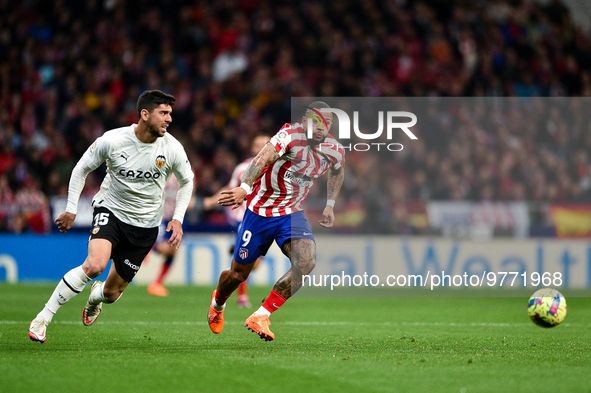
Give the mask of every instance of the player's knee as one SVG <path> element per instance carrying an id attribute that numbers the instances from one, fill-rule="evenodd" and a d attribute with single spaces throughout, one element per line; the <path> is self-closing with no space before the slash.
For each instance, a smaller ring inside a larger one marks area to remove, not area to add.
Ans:
<path id="1" fill-rule="evenodd" d="M 311 259 L 307 261 L 306 262 L 306 263 L 302 265 L 302 266 L 301 270 L 303 275 L 307 275 L 312 272 L 312 271 L 315 267 L 316 263 L 315 264 L 315 259 Z"/>
<path id="2" fill-rule="evenodd" d="M 176 249 L 166 242 L 161 242 L 157 244 L 156 249 L 157 252 L 165 256 L 174 256 L 176 252 Z"/>
<path id="3" fill-rule="evenodd" d="M 242 283 L 243 282 L 248 278 L 248 272 L 243 271 L 239 271 L 231 269 L 230 274 L 232 280 L 236 282 Z"/>
<path id="4" fill-rule="evenodd" d="M 315 245 L 314 241 L 307 239 L 296 239 L 292 244 L 292 268 L 297 272 L 306 275 L 310 273 L 315 267 L 316 257 L 316 252 Z"/>
<path id="5" fill-rule="evenodd" d="M 88 256 L 82 266 L 85 274 L 90 278 L 94 278 L 101 274 L 105 268 L 106 264 L 100 258 Z"/>

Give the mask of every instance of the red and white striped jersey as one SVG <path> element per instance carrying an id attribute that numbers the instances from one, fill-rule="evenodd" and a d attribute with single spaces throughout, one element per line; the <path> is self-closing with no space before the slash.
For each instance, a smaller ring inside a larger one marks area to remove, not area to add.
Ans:
<path id="1" fill-rule="evenodd" d="M 329 133 L 323 143 L 316 146 L 309 145 L 305 131 L 300 123 L 291 124 L 287 123 L 269 141 L 275 148 L 280 158 L 273 164 L 266 167 L 253 184 L 252 191 L 246 198 L 247 206 L 253 213 L 266 217 L 278 217 L 294 213 L 302 210 L 302 205 L 315 181 L 330 169 L 339 169 L 344 161 L 344 148 Z"/>
<path id="2" fill-rule="evenodd" d="M 237 165 L 232 174 L 230 180 L 228 184 L 229 188 L 232 189 L 240 186 L 242 176 L 248 166 L 252 160 L 252 157 L 245 160 L 241 163 Z M 246 209 L 246 205 L 244 202 L 241 207 L 233 210 L 231 206 L 225 208 L 225 215 L 227 220 L 230 225 L 236 225 L 242 222 Z"/>

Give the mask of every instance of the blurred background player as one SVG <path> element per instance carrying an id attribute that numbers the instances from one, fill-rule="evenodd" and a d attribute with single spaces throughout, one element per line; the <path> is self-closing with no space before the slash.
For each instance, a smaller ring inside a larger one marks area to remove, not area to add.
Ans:
<path id="1" fill-rule="evenodd" d="M 332 113 L 320 114 L 319 109 L 329 107 L 325 102 L 317 101 L 310 105 L 300 124 L 286 124 L 269 141 L 246 168 L 241 185 L 231 190 L 223 191 L 218 203 L 224 206 L 241 207 L 246 197 L 247 207 L 238 235 L 231 267 L 221 273 L 217 288 L 213 291 L 208 316 L 209 328 L 216 334 L 221 333 L 224 321 L 223 316 L 226 301 L 239 284 L 247 279 L 258 257 L 266 254 L 274 240 L 285 255 L 290 259 L 291 267 L 276 283 L 261 307 L 245 320 L 245 326 L 267 341 L 273 340 L 275 336 L 269 329 L 270 323 L 269 316 L 280 307 L 301 288 L 303 276 L 309 274 L 315 266 L 316 256 L 315 240 L 304 214 L 302 205 L 315 181 L 328 171 L 326 206 L 319 225 L 329 228 L 334 224 L 334 205 L 344 179 L 344 149 L 329 133 L 332 123 Z M 312 123 L 312 138 L 308 139 L 302 124 L 306 125 Z"/>
<path id="2" fill-rule="evenodd" d="M 228 184 L 220 189 L 217 193 L 209 197 L 204 198 L 203 204 L 205 210 L 211 210 L 218 205 L 218 200 L 221 196 L 223 191 L 230 190 L 240 186 L 241 179 L 246 169 L 252 160 L 263 148 L 269 140 L 268 135 L 258 135 L 253 140 L 251 146 L 251 155 L 236 167 L 233 172 L 230 180 Z M 238 231 L 246 210 L 246 204 L 242 204 L 239 208 L 225 207 L 224 210 L 227 222 Z M 237 302 L 239 307 L 250 308 L 250 304 L 247 291 L 247 280 L 239 284 Z M 262 258 L 258 258 L 253 269 L 256 269 Z M 234 245 L 230 249 L 230 254 L 234 255 Z"/>
<path id="3" fill-rule="evenodd" d="M 174 212 L 177 192 L 179 188 L 179 184 L 174 174 L 165 185 L 165 196 L 163 222 L 159 227 L 158 236 L 156 243 L 146 258 L 147 262 L 153 253 L 158 257 L 165 258 L 159 272 L 155 277 L 153 282 L 148 286 L 147 291 L 151 295 L 164 297 L 168 295 L 168 290 L 164 287 L 162 283 L 169 271 L 176 253 L 177 249 L 173 247 L 168 243 L 171 233 L 166 231 L 167 223 L 172 219 Z M 192 209 L 195 203 L 195 197 L 193 196 L 188 207 L 188 212 Z M 195 190 L 196 182 L 194 183 L 193 195 Z"/>

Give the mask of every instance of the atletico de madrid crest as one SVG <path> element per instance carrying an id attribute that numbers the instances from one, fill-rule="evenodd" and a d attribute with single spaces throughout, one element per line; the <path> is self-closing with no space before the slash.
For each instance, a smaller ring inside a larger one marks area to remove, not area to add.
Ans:
<path id="1" fill-rule="evenodd" d="M 239 250 L 239 254 L 240 258 L 244 260 L 245 259 L 248 257 L 248 249 L 244 248 L 240 248 Z"/>
<path id="2" fill-rule="evenodd" d="M 165 164 L 166 163 L 166 159 L 164 155 L 159 155 L 156 159 L 156 164 L 158 168 L 162 168 Z"/>

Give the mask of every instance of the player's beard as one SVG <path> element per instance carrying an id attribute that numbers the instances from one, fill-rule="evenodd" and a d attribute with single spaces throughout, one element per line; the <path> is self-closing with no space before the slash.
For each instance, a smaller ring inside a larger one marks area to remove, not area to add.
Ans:
<path id="1" fill-rule="evenodd" d="M 150 135 L 156 138 L 159 138 L 163 136 L 163 135 L 160 134 L 160 125 L 155 123 L 151 121 L 149 122 L 148 123 L 148 129 L 150 133 Z"/>
<path id="2" fill-rule="evenodd" d="M 313 146 L 317 146 L 324 142 L 326 138 L 326 135 L 322 140 L 318 141 L 318 140 L 312 138 L 308 139 L 308 144 Z"/>

